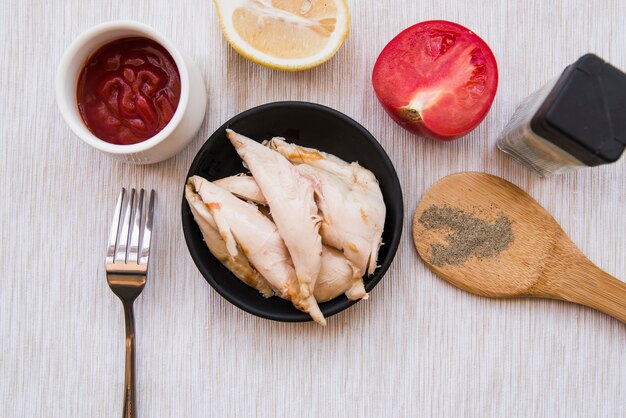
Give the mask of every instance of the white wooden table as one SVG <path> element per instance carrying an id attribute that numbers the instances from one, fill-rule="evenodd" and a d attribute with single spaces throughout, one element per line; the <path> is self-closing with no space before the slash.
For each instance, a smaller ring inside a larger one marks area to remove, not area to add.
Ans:
<path id="1" fill-rule="evenodd" d="M 0 417 L 113 417 L 121 415 L 124 351 L 122 306 L 105 284 L 103 250 L 115 198 L 121 186 L 155 187 L 158 191 L 155 246 L 148 285 L 136 304 L 137 327 L 138 411 L 140 417 L 332 417 L 517 417 L 626 417 L 626 325 L 583 307 L 552 301 L 521 300 L 495 301 L 464 293 L 432 275 L 417 256 L 409 232 L 410 218 L 422 194 L 434 181 L 450 173 L 473 170 L 497 174 L 519 185 L 542 203 L 593 261 L 615 276 L 626 280 L 626 158 L 614 165 L 542 180 L 495 149 L 495 138 L 522 99 L 584 53 L 593 52 L 626 70 L 625 0 L 530 1 L 384 0 L 375 2 L 351 0 L 352 26 L 348 41 L 331 62 L 311 71 L 292 73 L 273 72 L 244 60 L 223 41 L 211 1 L 2 0 L 0 7 L 0 259 Z M 183 180 L 194 155 L 209 134 L 230 117 L 253 106 L 277 100 L 305 100 L 332 106 L 359 121 L 377 137 L 395 164 L 404 191 L 406 226 L 396 260 L 369 300 L 331 318 L 326 329 L 312 324 L 283 324 L 256 318 L 227 303 L 201 277 L 186 250 L 179 217 Z M 150 166 L 131 166 L 111 160 L 80 142 L 63 122 L 54 102 L 53 78 L 60 55 L 73 38 L 96 23 L 119 18 L 140 20 L 164 33 L 198 62 L 208 84 L 209 106 L 205 122 L 192 145 L 172 160 Z M 449 144 L 410 136 L 390 120 L 378 104 L 369 79 L 378 52 L 397 32 L 418 21 L 438 18 L 456 21 L 473 29 L 491 45 L 499 62 L 500 84 L 494 105 L 482 126 L 465 138 Z"/>

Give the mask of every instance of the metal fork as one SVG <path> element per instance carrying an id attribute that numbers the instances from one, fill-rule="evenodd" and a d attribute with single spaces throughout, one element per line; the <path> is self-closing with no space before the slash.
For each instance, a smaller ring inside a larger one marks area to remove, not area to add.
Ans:
<path id="1" fill-rule="evenodd" d="M 106 272 L 108 285 L 121 301 L 124 307 L 126 335 L 126 349 L 123 418 L 136 418 L 135 371 L 135 340 L 133 302 L 142 291 L 146 283 L 155 203 L 155 191 L 151 190 L 146 214 L 144 207 L 144 191 L 142 188 L 137 199 L 135 189 L 131 189 L 130 196 L 126 199 L 126 190 L 122 189 L 118 197 L 113 220 L 111 224 L 106 256 Z"/>

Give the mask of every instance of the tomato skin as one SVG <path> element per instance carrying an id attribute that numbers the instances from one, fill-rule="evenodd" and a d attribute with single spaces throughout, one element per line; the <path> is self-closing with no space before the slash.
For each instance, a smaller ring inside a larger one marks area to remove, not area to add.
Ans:
<path id="1" fill-rule="evenodd" d="M 456 139 L 472 131 L 486 116 L 494 100 L 498 83 L 498 71 L 495 57 L 487 44 L 471 30 L 453 22 L 439 20 L 421 22 L 402 31 L 385 46 L 374 65 L 372 81 L 378 100 L 392 119 L 405 129 L 415 134 L 446 141 Z"/>

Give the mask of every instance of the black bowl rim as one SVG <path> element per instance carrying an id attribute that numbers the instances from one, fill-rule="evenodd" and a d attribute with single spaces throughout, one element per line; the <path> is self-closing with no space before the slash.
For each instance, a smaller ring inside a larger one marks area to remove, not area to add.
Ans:
<path id="1" fill-rule="evenodd" d="M 391 181 L 392 185 L 389 193 L 392 197 L 393 202 L 385 202 L 388 212 L 392 212 L 399 221 L 393 226 L 391 242 L 383 244 L 389 248 L 387 257 L 377 269 L 372 277 L 366 280 L 365 291 L 370 292 L 382 279 L 395 258 L 402 234 L 404 219 L 404 205 L 402 191 L 397 173 L 393 164 L 383 147 L 367 129 L 350 117 L 332 108 L 315 103 L 300 101 L 279 101 L 268 103 L 251 108 L 236 115 L 223 124 L 205 141 L 196 154 L 188 172 L 183 185 L 181 219 L 182 227 L 186 245 L 195 264 L 201 274 L 214 290 L 232 304 L 246 312 L 262 318 L 283 322 L 308 322 L 313 320 L 309 315 L 294 308 L 292 313 L 288 314 L 282 313 L 278 314 L 259 309 L 256 307 L 243 302 L 223 290 L 213 277 L 211 272 L 205 270 L 199 261 L 201 256 L 199 251 L 192 242 L 188 230 L 194 221 L 186 221 L 191 217 L 186 216 L 190 211 L 184 192 L 187 179 L 197 170 L 198 158 L 203 152 L 206 146 L 218 137 L 224 135 L 225 130 L 242 119 L 257 113 L 276 108 L 305 108 L 327 113 L 342 120 L 353 127 L 366 139 L 371 143 L 378 152 L 386 169 L 392 176 Z M 361 300 L 352 301 L 344 297 L 341 301 L 323 310 L 324 316 L 327 318 L 345 310 Z"/>

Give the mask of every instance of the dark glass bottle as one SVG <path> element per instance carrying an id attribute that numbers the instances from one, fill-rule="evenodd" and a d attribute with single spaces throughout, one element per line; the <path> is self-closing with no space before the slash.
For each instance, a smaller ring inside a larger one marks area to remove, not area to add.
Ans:
<path id="1" fill-rule="evenodd" d="M 618 160 L 626 147 L 626 74 L 592 54 L 586 54 L 564 70 L 560 77 L 553 80 L 527 98 L 521 103 L 498 139 L 498 148 L 528 166 L 542 176 L 548 176 L 580 168 L 611 163 Z"/>

